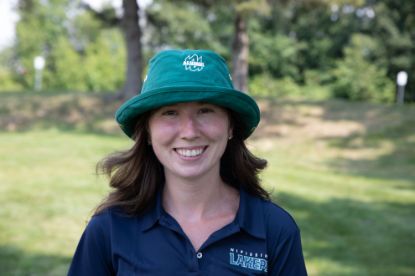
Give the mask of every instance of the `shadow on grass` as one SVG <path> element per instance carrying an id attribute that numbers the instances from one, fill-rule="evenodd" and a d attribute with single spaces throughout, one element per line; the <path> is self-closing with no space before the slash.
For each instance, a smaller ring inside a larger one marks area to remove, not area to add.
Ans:
<path id="1" fill-rule="evenodd" d="M 66 275 L 70 264 L 71 258 L 57 255 L 49 255 L 33 253 L 29 253 L 22 250 L 11 245 L 0 245 L 0 275 L 4 276 L 25 275 Z"/>
<path id="2" fill-rule="evenodd" d="M 254 139 L 264 137 L 279 139 L 308 139 L 314 142 L 321 142 L 328 144 L 330 148 L 338 152 L 337 156 L 328 159 L 325 163 L 328 167 L 336 171 L 372 178 L 404 180 L 415 184 L 415 105 L 376 104 L 361 102 L 352 102 L 336 100 L 322 101 L 279 101 L 275 99 L 262 99 L 258 101 L 262 108 L 262 125 L 254 135 Z M 401 188 L 414 188 L 401 186 Z"/>
<path id="3" fill-rule="evenodd" d="M 366 177 L 384 179 L 394 179 L 406 181 L 415 185 L 415 106 L 384 106 L 368 108 L 363 105 L 354 112 L 339 112 L 339 114 L 328 108 L 322 118 L 324 120 L 340 121 L 341 120 L 354 120 L 364 126 L 363 131 L 359 131 L 353 132 L 344 137 L 331 137 L 326 139 L 330 146 L 351 153 L 350 155 L 341 155 L 328 161 L 327 165 L 334 169 Z M 406 185 L 405 187 L 400 184 L 402 189 L 414 189 L 414 185 Z M 365 152 L 373 152 L 366 155 Z"/>
<path id="4" fill-rule="evenodd" d="M 335 271 L 327 267 L 319 267 L 318 275 L 415 275 L 415 255 L 412 250 L 415 246 L 415 240 L 413 216 L 414 204 L 380 203 L 369 203 L 348 199 L 334 199 L 320 203 L 300 197 L 285 193 L 272 194 L 273 200 L 288 210 L 293 214 L 301 230 L 302 236 L 304 253 L 306 260 L 313 260 L 313 263 L 330 263 L 332 267 L 336 267 Z"/>
<path id="5" fill-rule="evenodd" d="M 414 134 L 415 116 L 415 106 L 382 105 L 359 102 L 335 101 L 337 100 L 323 101 L 280 100 L 273 98 L 260 98 L 258 102 L 262 111 L 262 120 L 259 127 L 251 139 L 256 139 L 266 137 L 272 139 L 291 138 L 311 139 L 315 141 L 323 141 L 341 152 L 348 151 L 351 155 L 341 154 L 327 161 L 327 166 L 338 171 L 367 177 L 404 180 L 415 184 L 415 138 Z M 23 93 L 0 95 L 0 131 L 24 132 L 36 129 L 56 128 L 63 131 L 115 136 L 124 136 L 114 120 L 114 114 L 122 101 L 111 99 L 112 94 L 96 94 L 66 93 L 44 94 Z M 371 148 L 376 153 L 367 155 L 361 154 Z"/>

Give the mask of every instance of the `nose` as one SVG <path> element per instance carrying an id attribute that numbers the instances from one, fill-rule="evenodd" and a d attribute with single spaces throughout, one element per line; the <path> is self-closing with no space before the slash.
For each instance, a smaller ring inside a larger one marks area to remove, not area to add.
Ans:
<path id="1" fill-rule="evenodd" d="M 189 114 L 185 114 L 181 119 L 181 121 L 180 134 L 182 139 L 186 139 L 191 140 L 198 138 L 200 134 L 199 131 L 198 124 L 196 118 L 195 118 Z"/>

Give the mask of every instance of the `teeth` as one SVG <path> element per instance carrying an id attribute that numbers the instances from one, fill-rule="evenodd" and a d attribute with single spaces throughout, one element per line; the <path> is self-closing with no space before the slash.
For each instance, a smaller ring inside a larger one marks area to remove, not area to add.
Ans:
<path id="1" fill-rule="evenodd" d="M 203 149 L 194 149 L 190 150 L 186 149 L 177 149 L 176 151 L 181 155 L 185 157 L 194 157 L 200 155 L 203 151 Z"/>

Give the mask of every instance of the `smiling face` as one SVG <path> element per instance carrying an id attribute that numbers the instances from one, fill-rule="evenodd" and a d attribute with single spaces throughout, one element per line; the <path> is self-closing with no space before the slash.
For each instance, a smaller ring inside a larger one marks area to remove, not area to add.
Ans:
<path id="1" fill-rule="evenodd" d="M 220 160 L 225 150 L 229 137 L 232 133 L 228 114 L 226 110 L 213 104 L 194 102 L 182 103 L 163 107 L 153 112 L 149 120 L 149 134 L 151 143 L 156 156 L 164 167 L 166 179 L 170 177 L 175 177 L 189 179 L 194 179 L 209 175 L 213 177 L 219 176 Z"/>

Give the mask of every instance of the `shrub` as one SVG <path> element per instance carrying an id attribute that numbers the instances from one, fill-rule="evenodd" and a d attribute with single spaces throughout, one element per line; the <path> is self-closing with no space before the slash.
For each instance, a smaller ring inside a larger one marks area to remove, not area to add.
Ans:
<path id="1" fill-rule="evenodd" d="M 333 72 L 335 79 L 332 88 L 333 96 L 340 98 L 344 98 L 352 100 L 359 100 L 377 102 L 391 102 L 394 98 L 394 84 L 386 75 L 386 67 L 382 67 L 380 61 L 376 62 L 376 56 L 372 54 L 376 48 L 375 43 L 372 38 L 362 35 L 355 34 L 352 38 L 350 45 L 345 48 L 345 55 L 343 59 L 338 62 L 336 67 Z"/>
<path id="2" fill-rule="evenodd" d="M 267 74 L 262 74 L 257 76 L 256 76 L 250 81 L 249 85 L 249 89 L 250 93 L 254 96 L 259 96 L 270 97 L 268 96 L 277 97 L 284 97 L 297 96 L 301 94 L 301 89 L 291 78 L 287 77 L 280 79 L 274 79 L 271 75 Z"/>

